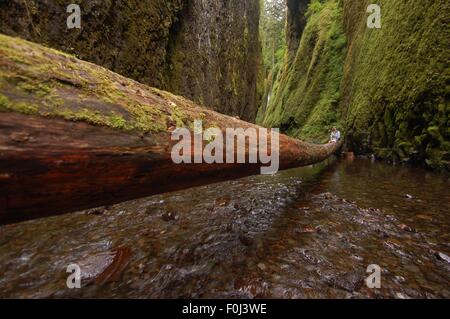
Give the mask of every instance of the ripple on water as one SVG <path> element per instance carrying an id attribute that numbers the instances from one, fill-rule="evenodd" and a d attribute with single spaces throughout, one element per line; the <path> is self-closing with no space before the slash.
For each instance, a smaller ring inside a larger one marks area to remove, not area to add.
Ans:
<path id="1" fill-rule="evenodd" d="M 449 181 L 447 177 L 424 171 L 359 160 L 328 165 L 324 164 L 280 173 L 274 176 L 259 176 L 132 201 L 105 208 L 0 227 L 0 297 L 31 297 L 204 298 L 364 298 L 383 297 L 404 298 L 413 297 L 426 298 L 449 297 L 450 265 L 446 257 L 450 255 Z M 131 257 L 119 280 L 100 284 L 90 280 L 79 290 L 66 289 L 66 267 L 73 262 L 79 262 L 89 280 L 97 276 L 113 261 L 112 253 L 119 247 L 131 247 Z M 364 284 L 368 264 L 379 264 L 382 268 L 382 289 L 370 290 Z"/>

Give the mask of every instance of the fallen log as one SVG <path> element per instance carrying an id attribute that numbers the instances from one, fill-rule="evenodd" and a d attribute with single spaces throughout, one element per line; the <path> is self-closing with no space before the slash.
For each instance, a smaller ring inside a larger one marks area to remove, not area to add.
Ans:
<path id="1" fill-rule="evenodd" d="M 170 136 L 175 127 L 193 128 L 194 120 L 201 119 L 205 128 L 217 128 L 224 133 L 227 128 L 260 129 L 258 126 L 203 108 L 184 98 L 140 84 L 96 65 L 82 61 L 72 56 L 27 41 L 0 35 L 0 224 L 4 224 L 55 215 L 111 204 L 136 198 L 258 174 L 264 163 L 192 164 L 175 164 L 170 154 L 174 144 Z M 321 145 L 310 144 L 279 134 L 279 168 L 286 169 L 308 165 L 322 161 L 338 150 L 341 143 Z M 246 158 L 262 146 L 258 144 L 254 147 L 246 146 Z"/>

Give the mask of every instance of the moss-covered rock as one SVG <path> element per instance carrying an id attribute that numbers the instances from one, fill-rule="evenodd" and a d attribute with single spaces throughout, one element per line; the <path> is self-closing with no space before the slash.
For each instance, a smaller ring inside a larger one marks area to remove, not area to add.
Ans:
<path id="1" fill-rule="evenodd" d="M 448 63 L 450 58 L 448 44 L 450 33 L 448 26 L 450 19 L 450 2 L 443 0 L 410 1 L 406 0 L 377 0 L 382 10 L 382 29 L 368 29 L 366 22 L 368 17 L 367 8 L 374 1 L 366 0 L 312 0 L 306 13 L 307 22 L 293 59 L 287 59 L 283 70 L 275 85 L 275 95 L 261 120 L 264 125 L 279 126 L 290 134 L 307 139 L 319 141 L 325 140 L 330 125 L 339 125 L 346 134 L 347 146 L 357 153 L 374 153 L 380 157 L 393 161 L 406 161 L 426 164 L 434 168 L 449 167 L 449 145 L 450 135 L 448 87 L 450 73 Z"/>
<path id="2" fill-rule="evenodd" d="M 47 1 L 43 0 L 12 0 L 0 2 L 0 32 L 9 35 L 22 37 L 75 55 L 80 58 L 102 66 L 143 83 L 162 89 L 169 90 L 227 114 L 238 115 L 247 120 L 255 120 L 258 98 L 256 91 L 256 78 L 259 62 L 258 24 L 259 20 L 259 0 L 240 1 L 162 0 L 82 0 L 78 1 L 66 0 Z M 82 11 L 82 29 L 67 29 L 66 20 L 69 14 L 65 12 L 68 5 L 74 2 L 80 4 Z"/>
<path id="3" fill-rule="evenodd" d="M 260 102 L 257 87 L 261 50 L 259 42 L 259 0 L 243 1 L 239 0 L 227 1 L 211 1 L 191 0 L 184 6 L 177 23 L 174 26 L 168 49 L 169 62 L 165 74 L 166 90 L 177 93 L 210 107 L 222 113 L 236 115 L 245 120 L 255 121 L 257 106 Z"/>
<path id="4" fill-rule="evenodd" d="M 306 23 L 306 17 L 305 13 L 309 4 L 311 0 L 287 0 L 286 3 L 287 8 L 286 31 L 287 52 L 288 58 L 291 61 L 295 56 L 300 43 L 300 40 L 304 30 Z"/>
<path id="5" fill-rule="evenodd" d="M 448 100 L 449 69 L 448 64 L 449 58 L 448 41 L 450 34 L 448 23 L 450 16 L 450 3 L 444 0 L 411 1 L 401 0 L 383 0 L 377 1 L 382 9 L 382 29 L 367 29 L 366 24 L 366 8 L 372 1 L 343 1 L 346 29 L 350 44 L 345 63 L 345 74 L 342 86 L 342 95 L 341 108 L 345 115 L 347 132 L 354 145 L 360 145 L 366 136 L 370 136 L 370 147 L 381 157 L 393 160 L 407 160 L 426 163 L 433 168 L 448 166 L 449 116 L 450 107 Z M 378 149 L 388 149 L 390 152 L 379 152 Z"/>
<path id="6" fill-rule="evenodd" d="M 342 24 L 342 8 L 337 0 L 327 1 L 328 2 L 313 1 L 307 12 L 297 12 L 297 15 L 306 15 L 308 20 L 293 60 L 287 58 L 284 68 L 275 84 L 273 96 L 266 110 L 262 125 L 279 127 L 285 132 L 294 136 L 317 142 L 322 142 L 326 141 L 329 129 L 338 123 L 337 111 L 340 98 L 339 90 L 343 72 L 343 62 L 345 55 L 345 49 L 346 41 Z"/>
<path id="7" fill-rule="evenodd" d="M 192 126 L 195 119 L 190 110 L 195 110 L 197 117 L 203 113 L 193 102 L 170 93 L 151 88 L 117 74 L 97 65 L 79 60 L 73 56 L 26 41 L 22 39 L 9 37 L 0 34 L 0 117 L 2 112 L 11 112 L 55 118 L 63 118 L 70 121 L 80 121 L 100 126 L 104 126 L 127 131 L 139 131 L 143 133 L 167 132 L 171 126 L 186 127 Z M 207 126 L 215 125 L 213 121 L 206 121 Z"/>

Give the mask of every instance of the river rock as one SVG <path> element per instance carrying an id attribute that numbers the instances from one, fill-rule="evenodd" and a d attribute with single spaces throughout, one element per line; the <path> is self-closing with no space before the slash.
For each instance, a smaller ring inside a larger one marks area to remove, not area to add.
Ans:
<path id="1" fill-rule="evenodd" d="M 444 261 L 450 264 L 450 257 L 447 255 L 441 252 L 436 252 L 436 257 L 440 260 Z"/>
<path id="2" fill-rule="evenodd" d="M 415 230 L 407 225 L 405 224 L 401 224 L 397 226 L 399 227 L 399 228 L 404 231 L 409 232 L 415 232 Z"/>
<path id="3" fill-rule="evenodd" d="M 84 286 L 88 285 L 94 282 L 98 285 L 102 285 L 109 282 L 119 281 L 121 275 L 128 265 L 131 255 L 131 248 L 123 246 L 114 250 L 90 255 L 75 263 L 80 267 L 81 273 L 81 281 Z"/>
<path id="4" fill-rule="evenodd" d="M 346 273 L 335 276 L 327 279 L 327 282 L 330 286 L 344 290 L 348 292 L 354 292 L 360 290 L 362 287 L 364 282 L 364 278 L 361 273 L 356 273 L 350 272 L 352 273 Z"/>
<path id="5" fill-rule="evenodd" d="M 246 234 L 241 233 L 239 236 L 239 238 L 240 242 L 246 246 L 249 246 L 253 245 L 253 241 L 254 242 L 252 238 Z"/>
<path id="6" fill-rule="evenodd" d="M 260 270 L 265 271 L 267 268 L 265 264 L 263 263 L 258 263 L 258 265 L 257 265 L 259 269 L 262 269 Z"/>
<path id="7" fill-rule="evenodd" d="M 132 254 L 131 248 L 126 246 L 122 246 L 114 250 L 114 258 L 112 263 L 98 276 L 95 279 L 96 284 L 101 285 L 110 282 L 115 282 L 119 281 L 122 275 L 129 263 L 131 258 Z"/>
<path id="8" fill-rule="evenodd" d="M 318 231 L 317 228 L 311 227 L 312 226 L 308 226 L 304 227 L 301 231 L 298 232 L 301 233 L 316 233 Z"/>
<path id="9" fill-rule="evenodd" d="M 427 215 L 421 214 L 415 216 L 417 217 L 417 218 L 429 221 L 432 221 L 433 219 L 432 217 Z"/>
<path id="10" fill-rule="evenodd" d="M 109 252 L 104 252 L 88 256 L 75 263 L 80 267 L 81 273 L 81 278 L 82 282 L 89 282 L 95 278 L 103 272 L 108 266 L 112 264 L 115 254 L 114 252 L 108 251 Z"/>
<path id="11" fill-rule="evenodd" d="M 228 205 L 230 201 L 230 197 L 226 196 L 219 198 L 216 199 L 215 204 L 218 206 L 223 207 Z"/>
<path id="12" fill-rule="evenodd" d="M 171 212 L 167 212 L 163 213 L 161 217 L 164 221 L 168 222 L 170 221 L 174 221 L 179 219 L 177 215 Z"/>
<path id="13" fill-rule="evenodd" d="M 101 216 L 103 215 L 107 212 L 107 208 L 105 207 L 101 207 L 97 208 L 91 209 L 86 212 L 89 215 L 97 216 Z"/>
<path id="14" fill-rule="evenodd" d="M 395 296 L 396 296 L 397 299 L 411 299 L 408 295 L 398 292 L 397 292 Z"/>

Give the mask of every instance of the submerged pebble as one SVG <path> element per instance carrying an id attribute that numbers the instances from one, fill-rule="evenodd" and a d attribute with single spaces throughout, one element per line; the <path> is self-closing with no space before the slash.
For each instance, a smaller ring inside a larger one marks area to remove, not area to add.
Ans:
<path id="1" fill-rule="evenodd" d="M 82 212 L 1 227 L 0 252 L 0 298 L 46 297 L 109 298 L 217 298 L 232 297 L 257 298 L 450 298 L 448 266 L 448 236 L 450 232 L 448 180 L 414 169 L 356 159 L 352 162 L 341 162 L 334 166 L 318 165 L 308 168 L 287 171 L 271 176 L 255 176 L 240 180 L 132 201 L 108 207 L 104 214 Z M 81 263 L 83 272 L 83 289 L 71 290 L 65 288 L 67 276 L 66 267 L 73 262 Z M 369 275 L 366 271 L 370 264 L 379 265 L 382 271 L 382 290 L 369 289 L 363 280 Z M 423 202 L 398 200 L 406 192 L 420 195 Z"/>

